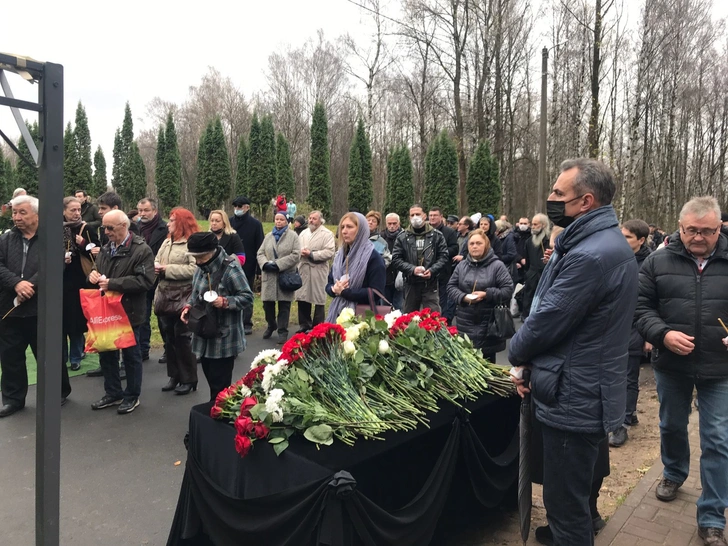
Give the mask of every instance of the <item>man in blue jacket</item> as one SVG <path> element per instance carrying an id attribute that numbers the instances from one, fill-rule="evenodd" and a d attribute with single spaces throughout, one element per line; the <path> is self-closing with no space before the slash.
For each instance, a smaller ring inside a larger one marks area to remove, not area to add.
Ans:
<path id="1" fill-rule="evenodd" d="M 633 253 L 619 229 L 618 220 L 611 204 L 615 191 L 611 169 L 593 158 L 564 161 L 547 203 L 548 216 L 554 224 L 565 228 L 558 241 L 537 288 L 530 315 L 511 341 L 509 357 L 514 366 L 531 366 L 530 386 L 517 379 L 519 394 L 532 391 L 536 417 L 542 425 L 544 456 L 544 503 L 555 544 L 562 546 L 589 546 L 595 542 L 589 499 L 599 445 L 608 433 L 618 429 L 623 422 L 625 409 L 627 360 L 631 324 L 637 298 L 637 266 Z"/>

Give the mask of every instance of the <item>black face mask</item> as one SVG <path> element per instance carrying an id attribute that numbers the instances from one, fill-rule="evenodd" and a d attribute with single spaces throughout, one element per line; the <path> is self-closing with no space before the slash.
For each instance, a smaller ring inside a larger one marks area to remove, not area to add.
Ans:
<path id="1" fill-rule="evenodd" d="M 214 234 L 218 235 L 222 233 L 223 231 L 223 229 L 218 229 L 220 230 L 211 230 Z"/>
<path id="2" fill-rule="evenodd" d="M 574 222 L 576 218 L 565 215 L 565 205 L 581 198 L 583 195 L 574 198 L 568 201 L 563 201 L 547 200 L 547 215 L 553 224 L 560 227 L 565 228 Z"/>

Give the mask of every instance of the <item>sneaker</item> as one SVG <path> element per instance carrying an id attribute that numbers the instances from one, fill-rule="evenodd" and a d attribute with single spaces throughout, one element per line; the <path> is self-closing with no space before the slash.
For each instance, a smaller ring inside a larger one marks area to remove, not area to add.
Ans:
<path id="1" fill-rule="evenodd" d="M 610 433 L 609 438 L 609 445 L 616 448 L 621 447 L 627 442 L 628 438 L 628 434 L 626 426 L 621 426 L 617 431 Z"/>
<path id="2" fill-rule="evenodd" d="M 244 330 L 244 334 L 247 335 L 252 335 L 253 331 L 252 327 L 245 327 Z"/>
<path id="3" fill-rule="evenodd" d="M 76 371 L 80 370 L 81 366 L 80 362 L 74 362 L 76 363 L 71 363 L 70 369 L 72 370 L 70 371 Z"/>
<path id="4" fill-rule="evenodd" d="M 166 352 L 158 359 L 158 363 L 161 364 L 165 364 L 168 362 Z"/>
<path id="5" fill-rule="evenodd" d="M 664 477 L 662 477 L 656 488 L 656 499 L 666 502 L 674 501 L 677 496 L 677 492 L 681 485 L 675 482 Z"/>
<path id="6" fill-rule="evenodd" d="M 117 398 L 110 396 L 112 395 L 105 395 L 99 400 L 91 404 L 92 410 L 98 410 L 107 408 L 112 406 L 122 404 L 122 398 Z"/>
<path id="7" fill-rule="evenodd" d="M 725 538 L 723 529 L 714 528 L 698 527 L 698 535 L 703 541 L 705 546 L 728 546 L 728 543 Z"/>
<path id="8" fill-rule="evenodd" d="M 88 371 L 86 374 L 89 377 L 99 377 L 103 375 L 103 372 L 101 367 L 99 367 Z"/>
<path id="9" fill-rule="evenodd" d="M 140 404 L 139 398 L 132 398 L 130 399 L 125 399 L 118 408 L 117 411 L 118 414 L 127 414 L 133 412 Z"/>

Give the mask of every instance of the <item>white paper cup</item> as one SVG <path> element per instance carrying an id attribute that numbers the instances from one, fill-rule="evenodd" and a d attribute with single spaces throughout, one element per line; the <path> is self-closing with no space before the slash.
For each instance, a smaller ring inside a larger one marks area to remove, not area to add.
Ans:
<path id="1" fill-rule="evenodd" d="M 218 297 L 218 295 L 216 291 L 206 291 L 203 295 L 203 299 L 207 302 L 211 302 L 215 301 Z"/>
<path id="2" fill-rule="evenodd" d="M 97 245 L 93 243 L 88 243 L 85 248 L 86 250 L 87 251 L 91 251 L 94 247 L 95 249 Z"/>
<path id="3" fill-rule="evenodd" d="M 72 254 L 70 251 L 65 253 L 65 258 L 69 258 L 73 255 Z"/>
<path id="4" fill-rule="evenodd" d="M 465 297 L 467 300 L 472 301 L 476 300 L 479 297 L 475 294 L 467 294 Z"/>
<path id="5" fill-rule="evenodd" d="M 345 274 L 341 276 L 340 281 L 343 282 L 348 281 L 349 279 L 349 275 L 347 274 Z"/>

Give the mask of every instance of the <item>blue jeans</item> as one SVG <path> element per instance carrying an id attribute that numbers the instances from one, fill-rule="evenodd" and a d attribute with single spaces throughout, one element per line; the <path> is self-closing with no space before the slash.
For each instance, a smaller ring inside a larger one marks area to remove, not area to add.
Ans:
<path id="1" fill-rule="evenodd" d="M 139 397 L 141 392 L 142 378 L 142 362 L 140 344 L 140 327 L 134 327 L 133 331 L 137 342 L 134 346 L 121 350 L 127 376 L 127 384 L 126 389 L 122 389 L 121 380 L 119 374 L 119 351 L 99 352 L 99 360 L 104 378 L 104 388 L 106 393 L 114 398 L 127 400 Z"/>
<path id="2" fill-rule="evenodd" d="M 655 375 L 660 406 L 659 412 L 660 420 L 661 456 L 664 467 L 663 476 L 674 482 L 682 484 L 689 475 L 690 451 L 687 426 L 691 409 L 693 387 L 697 388 L 697 397 L 699 404 L 699 429 L 701 449 L 700 466 L 702 493 L 697 502 L 697 524 L 702 527 L 725 528 L 725 511 L 728 506 L 728 379 L 694 381 L 693 377 L 682 375 L 671 375 L 655 370 Z"/>
<path id="3" fill-rule="evenodd" d="M 69 344 L 70 348 L 70 364 L 80 363 L 83 357 L 85 342 L 85 338 L 83 332 L 78 334 L 67 334 Z M 64 345 L 66 341 L 64 338 Z"/>

